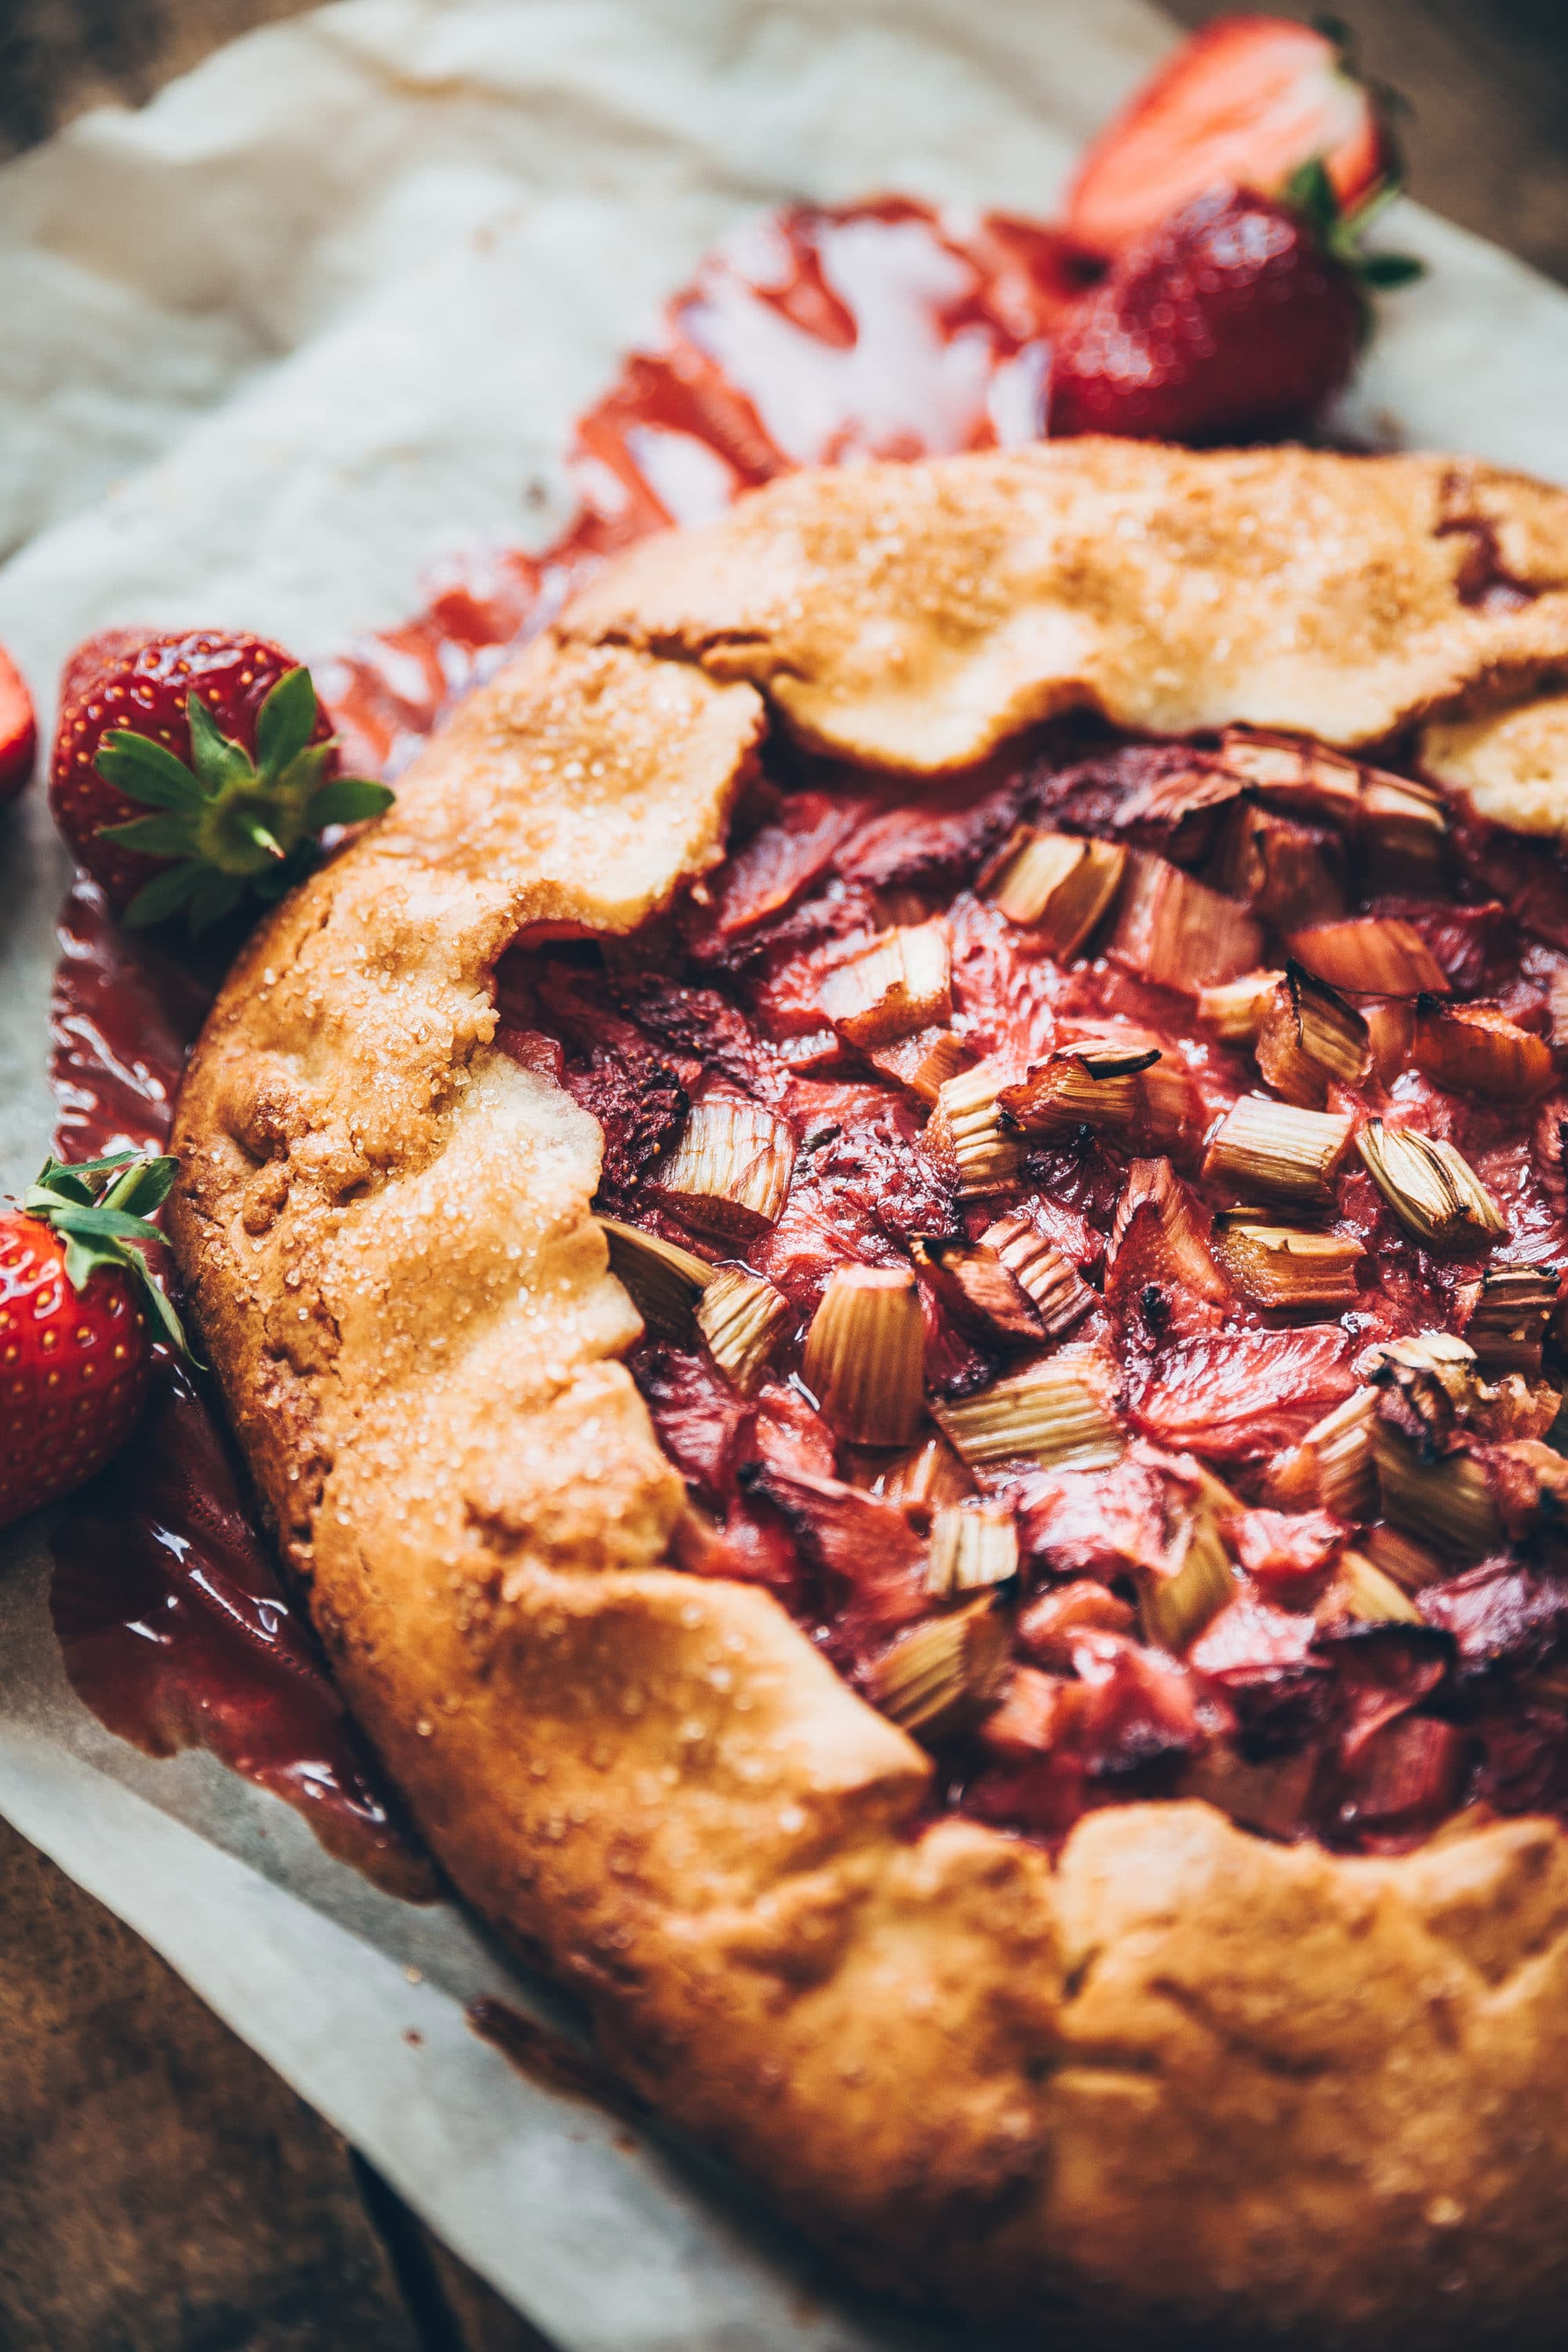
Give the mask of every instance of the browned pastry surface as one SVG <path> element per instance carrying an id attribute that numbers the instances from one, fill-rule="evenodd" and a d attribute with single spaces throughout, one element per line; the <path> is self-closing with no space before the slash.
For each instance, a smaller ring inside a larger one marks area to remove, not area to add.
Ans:
<path id="1" fill-rule="evenodd" d="M 1146 2341 L 1180 2324 L 1227 2340 L 1381 2345 L 1409 2325 L 1436 2345 L 1551 2341 L 1568 2271 L 1568 1852 L 1553 1826 L 1516 1822 L 1375 1864 L 1263 1844 L 1203 1805 L 1135 1805 L 1090 1816 L 1054 1867 L 1041 1851 L 953 1819 L 915 1835 L 931 1769 L 920 1748 L 852 1695 L 768 1594 L 663 1565 L 682 1494 L 620 1360 L 639 1327 L 590 1217 L 602 1139 L 565 1094 L 495 1050 L 488 974 L 523 923 L 629 929 L 721 856 L 727 809 L 772 706 L 802 732 L 878 764 L 945 767 L 1054 707 L 1095 699 L 1121 722 L 1176 730 L 1237 717 L 1361 741 L 1433 709 L 1456 714 L 1568 661 L 1568 498 L 1475 468 L 1277 452 L 1211 457 L 1089 444 L 782 483 L 710 531 L 639 549 L 463 709 L 404 776 L 395 810 L 264 924 L 231 977 L 197 1051 L 180 1106 L 174 1237 L 200 1325 L 264 1496 L 357 1711 L 461 1891 L 589 1996 L 620 2059 L 666 2110 L 738 2158 L 868 2276 L 973 2308 L 1023 2311 L 1052 2344 Z M 1531 597 L 1489 610 L 1460 596 L 1471 530 L 1440 530 L 1457 486 Z"/>

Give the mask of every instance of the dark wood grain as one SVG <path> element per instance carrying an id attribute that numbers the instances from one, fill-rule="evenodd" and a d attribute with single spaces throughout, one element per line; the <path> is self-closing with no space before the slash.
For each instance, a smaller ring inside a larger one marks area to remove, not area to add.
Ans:
<path id="1" fill-rule="evenodd" d="M 148 1946 L 0 1821 L 0 2038 L 5 2088 L 0 2101 L 0 2345 L 5 2352 L 549 2352 L 536 2334 L 430 2237 L 338 2136 L 214 2015 Z"/>
<path id="2" fill-rule="evenodd" d="M 5 2352 L 548 2352 L 542 2340 L 410 2216 L 387 2188 L 126 1928 L 0 1823 L 0 2046 L 5 2053 L 5 2095 L 0 2102 L 0 2345 Z M 1568 0 L 1340 0 L 1370 71 L 1401 88 L 1415 109 L 1405 131 L 1411 186 L 1424 201 L 1568 281 Z M 0 154 L 22 151 L 83 107 L 108 99 L 135 104 L 228 37 L 296 11 L 299 0 L 0 0 Z M 1173 14 L 1191 25 L 1222 12 L 1191 0 L 1172 0 Z"/>

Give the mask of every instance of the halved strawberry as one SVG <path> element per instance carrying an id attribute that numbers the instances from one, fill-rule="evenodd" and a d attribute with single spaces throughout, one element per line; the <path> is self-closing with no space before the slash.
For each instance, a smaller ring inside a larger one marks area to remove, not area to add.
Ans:
<path id="1" fill-rule="evenodd" d="M 37 734 L 33 705 L 24 678 L 4 648 L 0 646 L 0 806 L 17 797 L 31 778 L 37 756 Z"/>
<path id="2" fill-rule="evenodd" d="M 1343 36 L 1271 16 L 1242 15 L 1214 19 L 1177 49 L 1087 150 L 1069 196 L 1066 226 L 1091 250 L 1113 255 L 1182 205 L 1224 184 L 1273 195 L 1283 194 L 1302 164 L 1321 161 L 1343 214 L 1354 213 L 1397 177 L 1396 158 L 1377 93 L 1356 76 Z"/>
<path id="3" fill-rule="evenodd" d="M 106 1464 L 130 1435 L 145 1401 L 154 1335 L 186 1351 L 177 1315 L 142 1254 L 146 1244 L 163 1239 L 148 1220 L 163 1202 L 177 1167 L 174 1160 L 124 1152 L 69 1168 L 49 1160 L 18 1209 L 0 1215 L 0 1527 L 68 1492 Z"/>
<path id="4" fill-rule="evenodd" d="M 166 635 L 113 630 L 84 643 L 67 664 L 48 790 L 56 822 L 81 861 L 133 927 L 154 923 L 184 908 L 195 930 L 228 915 L 248 893 L 266 901 L 281 896 L 310 864 L 321 829 L 377 815 L 394 798 L 385 785 L 337 774 L 337 748 L 307 671 L 266 640 L 213 632 Z"/>

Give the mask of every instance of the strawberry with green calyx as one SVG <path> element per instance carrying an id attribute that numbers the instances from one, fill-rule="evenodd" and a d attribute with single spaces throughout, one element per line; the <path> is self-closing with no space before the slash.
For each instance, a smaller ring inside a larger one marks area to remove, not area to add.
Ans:
<path id="1" fill-rule="evenodd" d="M 1187 204 L 1221 186 L 1242 188 L 1270 198 L 1285 196 L 1301 166 L 1316 158 L 1347 215 L 1396 190 L 1400 167 L 1387 117 L 1402 100 L 1359 72 L 1347 28 L 1325 16 L 1307 24 L 1262 14 L 1215 17 L 1179 46 L 1094 141 L 1081 162 L 1068 204 L 1066 227 L 1084 247 L 1113 257 Z"/>
<path id="2" fill-rule="evenodd" d="M 67 665 L 50 776 L 49 799 L 59 829 L 115 907 L 140 926 L 184 909 L 194 931 L 220 919 L 248 896 L 267 900 L 280 897 L 313 861 L 320 830 L 379 814 L 393 797 L 384 786 L 337 774 L 338 750 L 307 672 L 276 645 L 243 634 L 115 630 L 84 643 Z"/>
<path id="3" fill-rule="evenodd" d="M 179 1318 L 143 1253 L 163 1237 L 148 1221 L 165 1198 L 176 1169 L 174 1160 L 125 1152 L 68 1167 L 50 1159 L 18 1208 L 0 1214 L 0 1526 L 69 1492 L 107 1463 L 130 1435 L 145 1402 L 155 1338 L 188 1355 Z"/>
<path id="4" fill-rule="evenodd" d="M 1215 190 L 1184 207 L 1127 249 L 1065 324 L 1051 352 L 1048 427 L 1052 436 L 1092 433 L 1200 444 L 1275 436 L 1310 422 L 1349 379 L 1371 320 L 1367 289 L 1407 283 L 1421 267 L 1399 256 L 1361 254 L 1357 239 L 1378 200 L 1350 218 L 1342 215 L 1323 166 L 1310 162 L 1296 173 L 1288 201 L 1234 188 Z"/>
<path id="5" fill-rule="evenodd" d="M 205 702 L 193 691 L 184 704 L 191 745 L 190 767 L 151 739 L 121 728 L 107 731 L 94 764 L 99 776 L 131 800 L 157 813 L 99 829 L 110 845 L 174 861 L 142 887 L 124 910 L 132 927 L 151 925 L 185 908 L 193 929 L 201 929 L 235 910 L 248 889 L 265 901 L 280 898 L 308 866 L 321 829 L 380 814 L 395 797 L 387 787 L 365 779 L 325 775 L 333 745 L 310 740 L 318 719 L 316 698 L 308 670 L 296 667 L 274 685 L 257 715 L 255 756 L 220 731 Z"/>

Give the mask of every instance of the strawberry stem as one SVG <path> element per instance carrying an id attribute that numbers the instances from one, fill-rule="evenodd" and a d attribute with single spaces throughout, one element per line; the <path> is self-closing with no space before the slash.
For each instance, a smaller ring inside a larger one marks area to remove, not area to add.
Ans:
<path id="1" fill-rule="evenodd" d="M 165 1238 L 149 1221 L 163 1204 L 179 1166 L 174 1158 L 127 1151 L 70 1166 L 50 1158 L 23 1198 L 23 1211 L 47 1224 L 65 1241 L 64 1263 L 68 1281 L 80 1293 L 99 1268 L 126 1273 L 141 1291 L 164 1339 L 189 1362 L 196 1361 L 176 1311 L 143 1254 L 147 1242 L 164 1243 Z"/>
<path id="2" fill-rule="evenodd" d="M 230 913 L 248 887 L 271 898 L 270 879 L 283 870 L 291 884 L 309 864 L 315 837 L 325 824 L 357 823 L 384 812 L 395 797 L 388 788 L 365 778 L 324 778 L 334 743 L 313 741 L 319 707 L 308 669 L 297 666 L 279 679 L 259 707 L 256 730 L 257 757 L 221 732 L 208 708 L 194 691 L 185 698 L 192 755 L 188 766 L 158 742 L 122 728 L 107 731 L 94 763 L 97 772 L 126 798 L 155 813 L 100 828 L 100 838 L 127 849 L 171 862 L 132 899 L 125 919 L 134 928 L 155 923 L 184 908 L 195 931 Z"/>

